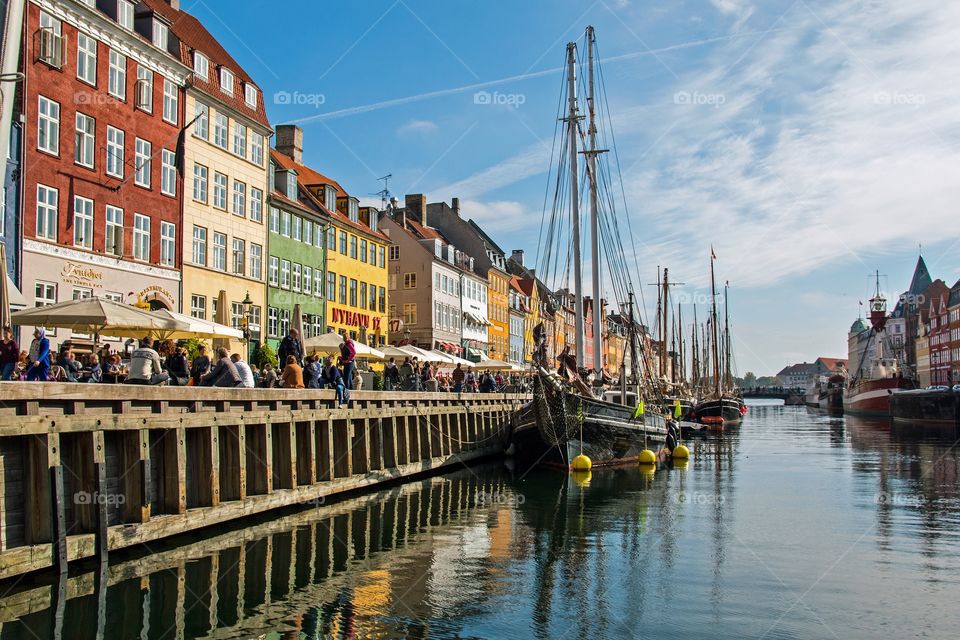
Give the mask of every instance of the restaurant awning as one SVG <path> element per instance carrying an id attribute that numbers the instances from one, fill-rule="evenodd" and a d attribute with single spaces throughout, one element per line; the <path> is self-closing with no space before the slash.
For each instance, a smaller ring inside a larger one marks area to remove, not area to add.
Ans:
<path id="1" fill-rule="evenodd" d="M 7 294 L 9 299 L 8 303 L 11 309 L 21 309 L 26 308 L 28 304 L 27 301 L 8 275 L 7 278 Z"/>

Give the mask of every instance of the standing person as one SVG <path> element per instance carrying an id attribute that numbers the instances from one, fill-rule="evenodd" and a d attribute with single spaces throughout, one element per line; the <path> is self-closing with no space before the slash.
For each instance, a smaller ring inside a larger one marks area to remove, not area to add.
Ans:
<path id="1" fill-rule="evenodd" d="M 201 343 L 198 348 L 198 354 L 192 363 L 190 374 L 193 380 L 194 386 L 200 386 L 203 377 L 209 372 L 211 363 L 207 353 L 207 346 Z"/>
<path id="2" fill-rule="evenodd" d="M 345 404 L 348 397 L 345 387 L 342 375 L 338 367 L 334 365 L 332 357 L 325 358 L 321 373 L 321 380 L 324 386 L 335 390 L 337 400 L 339 407 Z"/>
<path id="3" fill-rule="evenodd" d="M 34 339 L 31 344 L 28 355 L 28 364 L 26 376 L 27 381 L 47 381 L 49 372 L 50 362 L 50 344 L 43 328 L 37 327 L 34 332 Z"/>
<path id="4" fill-rule="evenodd" d="M 205 386 L 222 387 L 236 387 L 241 386 L 242 382 L 239 372 L 234 363 L 229 356 L 228 350 L 223 347 L 219 347 L 216 351 L 217 363 L 202 379 L 201 384 Z"/>
<path id="5" fill-rule="evenodd" d="M 303 356 L 304 356 L 299 338 L 299 331 L 295 328 L 291 328 L 287 336 L 284 337 L 278 348 L 278 358 L 280 363 L 285 366 L 290 356 L 293 356 L 298 367 L 303 365 Z"/>
<path id="6" fill-rule="evenodd" d="M 66 382 L 78 382 L 81 369 L 81 365 L 77 362 L 74 354 L 70 348 L 66 348 L 61 351 L 56 363 L 63 371 Z"/>
<path id="7" fill-rule="evenodd" d="M 356 347 L 352 339 L 346 331 L 341 332 L 344 342 L 340 345 L 341 361 L 343 368 L 343 376 L 347 390 L 354 390 L 354 373 L 355 365 Z"/>
<path id="8" fill-rule="evenodd" d="M 13 338 L 12 328 L 8 326 L 4 326 L 2 333 L 2 340 L 0 340 L 0 380 L 9 381 L 16 368 L 19 357 L 19 346 Z"/>
<path id="9" fill-rule="evenodd" d="M 475 375 L 472 369 L 468 368 L 465 377 L 464 385 L 465 387 L 464 391 L 469 392 L 476 392 L 477 388 L 477 380 Z"/>
<path id="10" fill-rule="evenodd" d="M 412 378 L 413 386 L 413 391 L 420 392 L 422 387 L 422 366 L 417 357 L 412 360 L 413 374 Z"/>
<path id="11" fill-rule="evenodd" d="M 383 383 L 385 391 L 392 391 L 397 387 L 399 380 L 399 370 L 395 362 L 395 358 L 391 357 L 384 369 Z"/>
<path id="12" fill-rule="evenodd" d="M 126 382 L 130 384 L 147 385 L 166 385 L 169 379 L 169 374 L 163 370 L 159 354 L 153 348 L 153 337 L 147 336 L 142 341 L 140 347 L 133 352 L 129 366 L 129 370 Z"/>
<path id="13" fill-rule="evenodd" d="M 230 357 L 240 377 L 240 383 L 238 386 L 246 388 L 254 388 L 255 385 L 252 370 L 246 362 L 242 360 L 240 355 L 237 353 L 233 353 Z"/>
<path id="14" fill-rule="evenodd" d="M 172 349 L 168 346 L 168 354 L 164 363 L 164 368 L 169 375 L 171 384 L 177 386 L 187 386 L 191 376 L 191 372 L 188 367 L 187 362 L 187 353 L 185 349 L 173 346 Z"/>
<path id="15" fill-rule="evenodd" d="M 463 388 L 465 376 L 465 372 L 460 363 L 458 363 L 452 373 L 453 389 L 454 392 L 459 393 L 463 391 Z"/>
<path id="16" fill-rule="evenodd" d="M 277 376 L 276 371 L 271 363 L 268 362 L 263 364 L 262 374 L 262 378 L 259 385 L 263 388 L 273 388 L 277 387 L 279 380 Z"/>
<path id="17" fill-rule="evenodd" d="M 398 375 L 402 382 L 401 390 L 412 390 L 412 379 L 415 374 L 413 366 L 409 357 L 406 357 L 398 370 Z"/>
<path id="18" fill-rule="evenodd" d="M 302 370 L 298 363 L 294 355 L 287 356 L 280 380 L 280 384 L 284 389 L 297 388 L 304 389 Z"/>

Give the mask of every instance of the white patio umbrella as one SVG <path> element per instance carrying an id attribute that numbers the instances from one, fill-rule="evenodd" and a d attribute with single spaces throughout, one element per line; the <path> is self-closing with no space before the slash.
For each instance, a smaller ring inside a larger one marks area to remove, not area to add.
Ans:
<path id="1" fill-rule="evenodd" d="M 410 350 L 405 350 L 409 347 L 403 346 L 399 347 L 395 346 L 385 346 L 382 352 L 387 360 L 391 357 L 401 359 L 408 358 L 421 357 L 417 353 Z"/>
<path id="2" fill-rule="evenodd" d="M 12 323 L 19 325 L 69 329 L 75 332 L 94 334 L 96 342 L 100 335 L 141 337 L 147 334 L 154 334 L 162 330 L 173 331 L 184 330 L 188 328 L 187 324 L 166 316 L 145 311 L 130 305 L 102 298 L 94 297 L 84 299 L 72 300 L 16 312 L 11 315 Z"/>
<path id="3" fill-rule="evenodd" d="M 169 329 L 161 329 L 156 332 L 156 337 L 161 340 L 171 339 L 175 340 L 189 338 L 209 339 L 226 338 L 240 339 L 244 336 L 241 330 L 215 322 L 196 318 L 164 309 L 153 311 L 154 314 L 168 317 L 185 325 L 187 328 Z"/>
<path id="4" fill-rule="evenodd" d="M 413 353 L 413 357 L 417 357 L 421 362 L 442 363 L 448 361 L 447 357 L 437 352 L 430 351 L 411 345 L 406 345 L 400 348 L 411 351 Z"/>
<path id="5" fill-rule="evenodd" d="M 484 371 L 511 371 L 514 365 L 499 360 L 489 359 L 479 363 L 472 364 L 472 367 L 477 370 Z"/>
<path id="6" fill-rule="evenodd" d="M 472 367 L 476 363 L 464 359 L 454 355 L 436 351 L 431 352 L 441 356 L 446 360 L 440 364 L 440 368 L 452 368 L 459 364 L 464 367 Z"/>
<path id="7" fill-rule="evenodd" d="M 329 332 L 318 336 L 312 337 L 304 341 L 307 352 L 315 351 L 330 355 L 340 355 L 340 345 L 343 341 L 342 335 L 335 333 Z M 371 347 L 364 343 L 358 341 L 354 341 L 357 358 L 380 361 L 388 358 L 384 352 Z"/>

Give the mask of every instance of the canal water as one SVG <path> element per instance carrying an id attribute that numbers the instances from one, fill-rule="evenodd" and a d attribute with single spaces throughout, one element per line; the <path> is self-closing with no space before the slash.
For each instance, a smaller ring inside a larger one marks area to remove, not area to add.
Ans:
<path id="1" fill-rule="evenodd" d="M 933 431 L 853 418 L 833 418 L 797 407 L 757 402 L 739 430 L 691 441 L 690 463 L 645 473 L 636 468 L 600 471 L 576 479 L 550 470 L 519 474 L 500 461 L 394 487 L 381 492 L 272 515 L 243 526 L 111 558 L 111 566 L 79 566 L 67 580 L 0 585 L 0 638 L 551 638 L 867 638 L 888 634 L 911 637 L 955 637 L 960 625 L 960 471 L 954 430 Z"/>

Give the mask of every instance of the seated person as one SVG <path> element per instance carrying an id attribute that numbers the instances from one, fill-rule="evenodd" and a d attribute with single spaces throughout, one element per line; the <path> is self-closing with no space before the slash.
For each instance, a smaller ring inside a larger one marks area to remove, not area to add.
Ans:
<path id="1" fill-rule="evenodd" d="M 305 364 L 303 368 L 303 379 L 305 388 L 312 389 L 319 389 L 323 387 L 321 379 L 321 370 L 322 366 L 318 358 L 312 355 L 305 357 Z"/>
<path id="2" fill-rule="evenodd" d="M 103 381 L 103 371 L 99 361 L 99 358 L 97 354 L 91 354 L 88 358 L 89 376 L 86 382 L 98 383 Z"/>
<path id="3" fill-rule="evenodd" d="M 242 385 L 242 380 L 236 366 L 229 356 L 228 349 L 221 347 L 216 350 L 217 363 L 208 373 L 203 376 L 201 383 L 204 386 L 223 387 L 237 387 Z"/>
<path id="4" fill-rule="evenodd" d="M 166 385 L 169 379 L 169 374 L 163 370 L 159 354 L 153 348 L 153 337 L 147 336 L 142 340 L 140 348 L 133 351 L 126 383 L 144 385 Z"/>
<path id="5" fill-rule="evenodd" d="M 284 389 L 299 388 L 304 388 L 302 369 L 297 362 L 297 358 L 293 355 L 287 356 L 280 380 L 280 384 Z"/>
<path id="6" fill-rule="evenodd" d="M 324 387 L 335 389 L 338 404 L 341 406 L 346 404 L 344 380 L 338 367 L 333 363 L 333 359 L 328 356 L 324 361 L 321 377 L 321 381 Z"/>
<path id="7" fill-rule="evenodd" d="M 77 362 L 74 353 L 68 348 L 61 351 L 56 363 L 62 369 L 64 377 L 64 381 L 69 382 L 78 382 L 80 373 L 82 368 L 79 362 Z"/>

